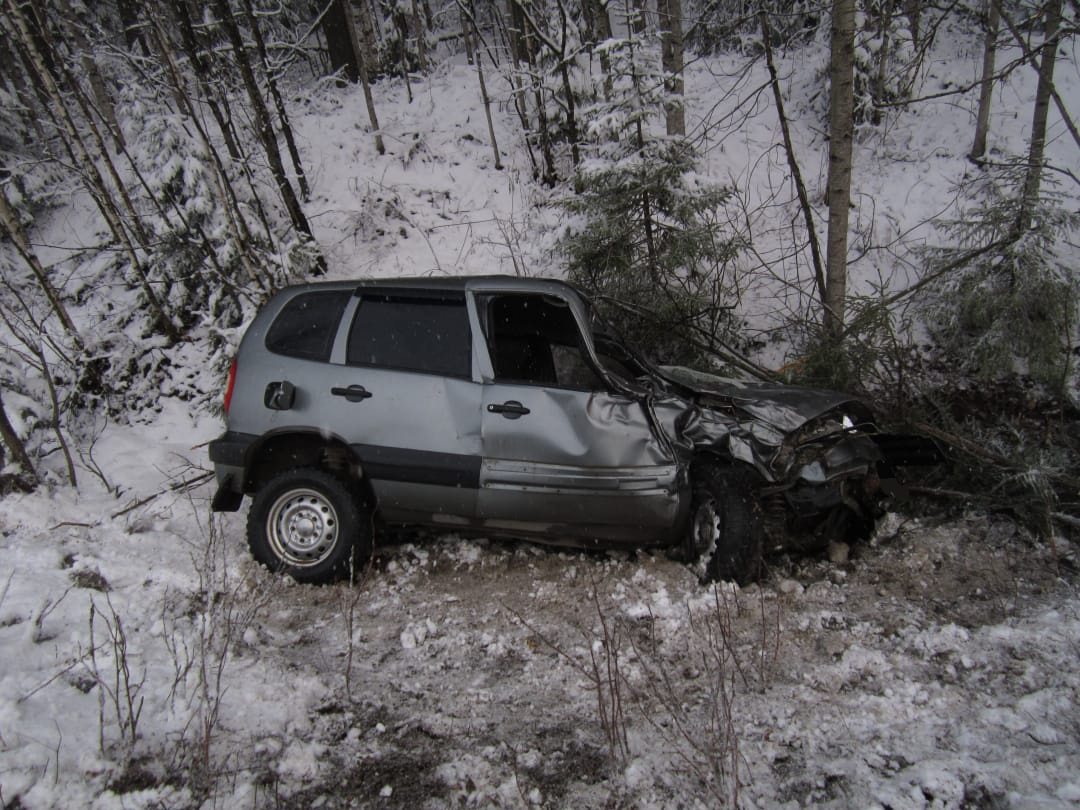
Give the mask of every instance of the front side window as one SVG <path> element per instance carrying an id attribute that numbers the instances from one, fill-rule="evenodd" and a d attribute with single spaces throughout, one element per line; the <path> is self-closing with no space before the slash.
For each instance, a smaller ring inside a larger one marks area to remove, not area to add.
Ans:
<path id="1" fill-rule="evenodd" d="M 496 381 L 596 390 L 604 388 L 600 379 L 585 358 L 578 326 L 568 305 L 556 297 L 534 294 L 501 294 L 481 297 L 481 308 L 485 313 L 486 337 L 492 359 Z"/>
<path id="2" fill-rule="evenodd" d="M 349 334 L 346 359 L 349 364 L 382 367 L 448 376 L 467 377 L 471 376 L 471 335 L 464 295 L 419 296 L 363 293 Z"/>

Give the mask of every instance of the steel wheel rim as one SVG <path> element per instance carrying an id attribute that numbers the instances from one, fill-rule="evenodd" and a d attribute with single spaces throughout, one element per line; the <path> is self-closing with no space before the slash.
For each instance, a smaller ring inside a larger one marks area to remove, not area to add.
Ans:
<path id="1" fill-rule="evenodd" d="M 331 502 L 319 491 L 308 488 L 288 490 L 277 498 L 269 510 L 266 525 L 266 534 L 271 549 L 275 556 L 286 564 L 297 567 L 312 567 L 324 561 L 331 553 L 336 545 L 340 529 L 337 513 Z"/>
<path id="2" fill-rule="evenodd" d="M 713 548 L 720 535 L 720 516 L 716 509 L 714 502 L 710 499 L 697 507 L 693 520 L 691 537 L 696 553 L 705 554 Z"/>

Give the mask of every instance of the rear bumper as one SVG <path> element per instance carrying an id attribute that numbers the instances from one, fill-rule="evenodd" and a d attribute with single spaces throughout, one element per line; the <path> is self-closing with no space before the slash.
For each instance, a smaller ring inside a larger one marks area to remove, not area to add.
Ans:
<path id="1" fill-rule="evenodd" d="M 218 489 L 211 502 L 211 510 L 216 511 L 237 511 L 241 505 L 245 488 L 248 451 L 259 437 L 252 435 L 233 432 L 227 432 L 209 444 L 209 456 L 214 465 Z"/>

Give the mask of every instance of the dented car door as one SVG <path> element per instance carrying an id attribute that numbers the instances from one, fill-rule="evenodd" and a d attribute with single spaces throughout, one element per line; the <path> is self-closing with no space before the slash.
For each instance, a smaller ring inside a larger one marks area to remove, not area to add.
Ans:
<path id="1" fill-rule="evenodd" d="M 588 359 L 580 328 L 570 303 L 552 295 L 509 292 L 477 295 L 477 307 L 491 362 L 490 377 L 483 386 L 481 443 L 483 458 L 477 510 L 485 526 L 527 535 L 536 532 L 565 534 L 568 539 L 643 542 L 666 540 L 679 519 L 679 467 L 665 444 L 655 435 L 645 403 L 638 397 L 608 390 Z"/>

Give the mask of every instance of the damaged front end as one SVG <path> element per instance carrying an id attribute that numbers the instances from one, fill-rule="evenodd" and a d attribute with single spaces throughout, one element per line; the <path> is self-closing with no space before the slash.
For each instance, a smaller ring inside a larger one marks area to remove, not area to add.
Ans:
<path id="1" fill-rule="evenodd" d="M 664 367 L 659 371 L 693 406 L 672 422 L 678 445 L 695 458 L 703 453 L 751 466 L 769 547 L 808 550 L 835 540 L 849 541 L 867 537 L 890 497 L 905 495 L 896 478 L 889 448 L 912 445 L 909 437 L 885 436 L 878 431 L 867 406 L 845 394 L 776 384 L 731 380 L 679 367 Z"/>

